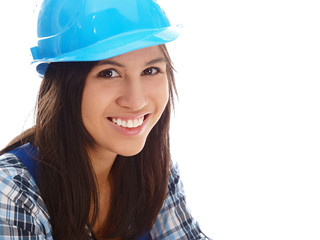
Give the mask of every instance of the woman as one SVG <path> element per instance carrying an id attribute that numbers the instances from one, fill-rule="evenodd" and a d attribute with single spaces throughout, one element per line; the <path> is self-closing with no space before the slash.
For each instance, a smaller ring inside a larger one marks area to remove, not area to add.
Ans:
<path id="1" fill-rule="evenodd" d="M 0 233 L 1 239 L 198 239 L 206 239 L 196 222 L 186 209 L 183 190 L 176 167 L 170 161 L 169 128 L 170 114 L 175 88 L 172 64 L 166 48 L 164 44 L 177 38 L 179 34 L 177 27 L 172 27 L 163 11 L 154 0 L 124 0 L 120 1 L 94 0 L 44 0 L 38 18 L 38 45 L 31 49 L 39 73 L 44 75 L 38 96 L 36 125 L 14 139 L 1 153 L 0 161 L 1 177 L 1 198 Z"/>

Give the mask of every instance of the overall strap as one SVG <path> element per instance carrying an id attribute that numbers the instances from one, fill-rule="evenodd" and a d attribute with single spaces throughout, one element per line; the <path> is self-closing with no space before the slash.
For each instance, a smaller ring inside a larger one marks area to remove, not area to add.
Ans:
<path id="1" fill-rule="evenodd" d="M 149 234 L 147 231 L 145 234 L 138 238 L 136 239 L 139 240 L 149 240 L 150 238 Z"/>
<path id="2" fill-rule="evenodd" d="M 21 162 L 27 167 L 28 171 L 29 171 L 36 182 L 38 185 L 38 171 L 37 152 L 37 148 L 33 145 L 29 143 L 27 143 L 14 149 L 8 152 L 13 154 L 17 157 L 18 157 Z"/>

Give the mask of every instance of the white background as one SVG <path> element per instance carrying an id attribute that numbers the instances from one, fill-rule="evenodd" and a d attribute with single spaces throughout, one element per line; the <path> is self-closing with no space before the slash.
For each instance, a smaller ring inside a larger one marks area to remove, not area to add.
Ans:
<path id="1" fill-rule="evenodd" d="M 217 240 L 271 240 L 320 239 L 320 110 L 320 18 L 318 1 L 304 0 L 232 1 L 196 0 L 161 0 L 164 4 L 169 6 L 168 13 L 175 22 L 184 24 L 184 32 L 178 40 L 168 45 L 177 70 L 177 83 L 180 99 L 177 103 L 171 131 L 173 160 L 178 161 L 190 208 L 206 234 Z M 1 116 L 0 133 L 0 147 L 4 146 L 10 139 L 31 125 L 33 118 L 32 111 L 40 81 L 29 64 L 30 30 L 30 21 L 33 5 L 27 0 L 1 1 L 0 6 L 1 42 L 0 46 L 1 58 L 0 103 Z"/>

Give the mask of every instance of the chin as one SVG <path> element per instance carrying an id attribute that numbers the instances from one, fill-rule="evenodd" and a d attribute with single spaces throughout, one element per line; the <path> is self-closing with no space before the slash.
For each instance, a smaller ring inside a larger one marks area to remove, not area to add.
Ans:
<path id="1" fill-rule="evenodd" d="M 143 147 L 142 147 L 138 149 L 126 149 L 119 152 L 118 155 L 120 155 L 126 157 L 131 157 L 136 155 L 142 151 Z"/>
<path id="2" fill-rule="evenodd" d="M 145 141 L 144 141 L 140 143 L 129 143 L 121 147 L 122 148 L 117 151 L 117 154 L 126 157 L 131 157 L 135 155 L 136 155 L 142 151 L 145 145 Z"/>

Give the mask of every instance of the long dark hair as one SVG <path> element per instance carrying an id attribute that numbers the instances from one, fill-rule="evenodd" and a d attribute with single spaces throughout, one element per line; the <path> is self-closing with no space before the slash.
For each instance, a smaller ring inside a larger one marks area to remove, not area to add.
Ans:
<path id="1" fill-rule="evenodd" d="M 84 127 L 81 117 L 81 103 L 86 77 L 97 62 L 65 62 L 63 63 L 50 63 L 41 85 L 38 97 L 36 113 L 36 123 L 34 127 L 24 132 L 9 143 L 7 147 L 0 152 L 1 154 L 27 142 L 31 142 L 38 148 L 39 174 L 39 186 L 42 197 L 47 207 L 53 229 L 53 239 L 87 239 L 87 234 L 85 230 L 85 226 L 92 228 L 96 222 L 99 209 L 98 193 L 95 175 L 86 149 L 95 143 Z M 99 238 L 104 239 L 118 237 L 125 239 L 131 239 L 151 229 L 165 198 L 167 189 L 170 159 L 169 126 L 171 109 L 176 91 L 172 63 L 165 45 L 160 46 L 168 62 L 167 67 L 167 75 L 169 83 L 170 99 L 160 119 L 150 133 L 142 151 L 136 155 L 129 157 L 117 156 L 110 172 L 111 186 L 111 197 L 110 210 L 102 232 L 96 233 Z M 93 205 L 93 210 L 90 215 L 90 210 Z"/>

